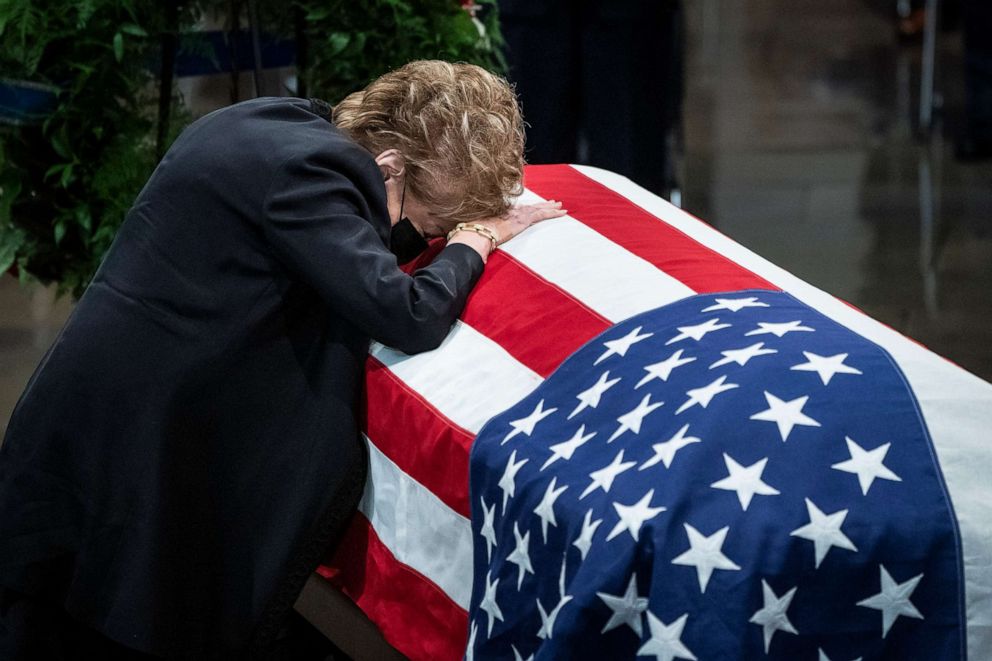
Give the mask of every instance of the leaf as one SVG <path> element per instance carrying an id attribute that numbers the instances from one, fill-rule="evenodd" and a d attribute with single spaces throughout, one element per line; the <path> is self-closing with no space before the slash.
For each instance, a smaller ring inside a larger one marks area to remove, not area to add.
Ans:
<path id="1" fill-rule="evenodd" d="M 68 159 L 71 157 L 69 148 L 67 143 L 66 126 L 64 125 L 51 137 L 51 144 L 56 153 L 63 158 Z"/>
<path id="2" fill-rule="evenodd" d="M 16 259 L 18 244 L 12 241 L 4 240 L 0 245 L 0 276 L 6 273 Z"/>
<path id="3" fill-rule="evenodd" d="M 328 37 L 327 40 L 329 47 L 328 55 L 333 56 L 340 54 L 348 45 L 351 40 L 351 36 L 349 33 L 339 32 L 331 32 Z"/>
<path id="4" fill-rule="evenodd" d="M 473 38 L 478 38 L 478 31 L 470 14 L 466 11 L 460 11 L 453 16 L 449 26 L 454 34 L 456 30 L 461 33 L 459 36 L 463 37 L 467 35 Z"/>
<path id="5" fill-rule="evenodd" d="M 55 225 L 54 230 L 54 240 L 56 245 L 60 244 L 65 235 L 66 231 L 66 223 L 64 219 L 60 219 Z"/>
<path id="6" fill-rule="evenodd" d="M 9 171 L 4 177 L 0 178 L 0 236 L 2 236 L 3 228 L 10 220 L 10 210 L 22 187 L 21 181 L 13 171 Z"/>
<path id="7" fill-rule="evenodd" d="M 72 62 L 67 65 L 71 68 L 77 69 L 81 71 L 86 74 L 91 74 L 96 71 L 96 67 L 80 62 Z"/>
<path id="8" fill-rule="evenodd" d="M 63 188 L 68 186 L 71 182 L 73 178 L 73 172 L 74 164 L 70 163 L 66 165 L 62 172 L 60 183 Z"/>
<path id="9" fill-rule="evenodd" d="M 80 0 L 77 4 L 77 9 L 78 15 L 76 28 L 80 29 L 84 28 L 92 16 L 96 9 L 93 0 Z"/>
<path id="10" fill-rule="evenodd" d="M 115 58 L 119 64 L 123 59 L 123 38 L 122 33 L 118 32 L 114 35 L 113 42 L 113 47 Z"/>
<path id="11" fill-rule="evenodd" d="M 89 208 L 85 206 L 81 206 L 76 208 L 75 212 L 77 224 L 85 230 L 86 234 L 90 234 L 92 229 L 92 217 Z"/>
<path id="12" fill-rule="evenodd" d="M 127 34 L 140 37 L 147 37 L 148 35 L 147 31 L 137 25 L 128 23 L 121 26 L 121 31 Z"/>
<path id="13" fill-rule="evenodd" d="M 68 164 L 64 163 L 60 163 L 52 166 L 48 168 L 43 177 L 44 180 L 46 180 L 51 176 L 56 173 L 62 171 Z"/>
<path id="14" fill-rule="evenodd" d="M 326 6 L 321 7 L 311 7 L 306 16 L 306 21 L 319 21 L 328 18 L 331 12 L 331 8 Z"/>

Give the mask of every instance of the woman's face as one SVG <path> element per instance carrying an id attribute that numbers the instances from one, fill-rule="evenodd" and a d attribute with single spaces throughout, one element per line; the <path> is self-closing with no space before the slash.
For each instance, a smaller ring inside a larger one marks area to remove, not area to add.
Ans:
<path id="1" fill-rule="evenodd" d="M 427 239 L 446 235 L 448 229 L 442 221 L 429 211 L 427 206 L 421 202 L 405 180 L 404 162 L 401 153 L 395 149 L 388 149 L 374 158 L 383 175 L 387 198 L 387 204 L 391 225 L 394 226 L 404 218 L 408 218 L 410 222 L 421 236 Z"/>
<path id="2" fill-rule="evenodd" d="M 428 248 L 428 239 L 445 236 L 448 229 L 409 188 L 400 177 L 393 177 L 386 180 L 387 202 L 391 224 L 390 249 L 397 257 L 400 264 L 404 264 L 415 258 Z"/>
<path id="3" fill-rule="evenodd" d="M 448 230 L 444 222 L 435 216 L 408 188 L 402 203 L 402 217 L 407 217 L 424 239 L 446 236 Z"/>

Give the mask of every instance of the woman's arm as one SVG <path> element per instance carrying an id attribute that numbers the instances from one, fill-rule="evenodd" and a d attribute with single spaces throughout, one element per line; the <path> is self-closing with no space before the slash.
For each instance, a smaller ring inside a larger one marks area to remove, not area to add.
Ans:
<path id="1" fill-rule="evenodd" d="M 431 264 L 410 276 L 399 269 L 396 260 L 365 216 L 374 212 L 356 182 L 340 172 L 331 161 L 310 154 L 304 158 L 291 158 L 280 168 L 265 199 L 262 221 L 263 230 L 276 257 L 298 278 L 315 288 L 328 305 L 375 340 L 406 353 L 415 353 L 436 348 L 443 340 L 463 308 L 469 293 L 484 269 L 484 260 L 477 250 L 466 244 L 453 244 L 445 247 Z"/>

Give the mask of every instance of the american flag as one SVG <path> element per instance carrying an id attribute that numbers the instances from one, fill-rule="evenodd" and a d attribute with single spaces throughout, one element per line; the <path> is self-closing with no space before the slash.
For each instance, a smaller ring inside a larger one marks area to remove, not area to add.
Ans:
<path id="1" fill-rule="evenodd" d="M 581 166 L 530 166 L 522 202 L 561 198 L 570 215 L 533 227 L 493 255 L 460 320 L 438 350 L 413 357 L 373 345 L 367 371 L 365 431 L 370 444 L 371 472 L 365 498 L 343 544 L 319 571 L 355 600 L 394 646 L 411 658 L 778 658 L 783 659 L 992 658 L 992 387 L 844 303 L 804 283 L 619 175 Z"/>

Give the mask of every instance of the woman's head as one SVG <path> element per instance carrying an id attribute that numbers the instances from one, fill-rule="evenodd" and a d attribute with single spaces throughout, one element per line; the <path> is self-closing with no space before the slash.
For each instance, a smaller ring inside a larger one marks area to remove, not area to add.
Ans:
<path id="1" fill-rule="evenodd" d="M 510 197 L 521 193 L 524 139 L 523 124 L 515 94 L 505 80 L 475 65 L 437 61 L 414 61 L 375 80 L 363 90 L 350 95 L 333 109 L 334 123 L 376 156 L 395 149 L 401 154 L 407 194 L 415 197 L 442 226 L 501 215 L 507 211 Z"/>

